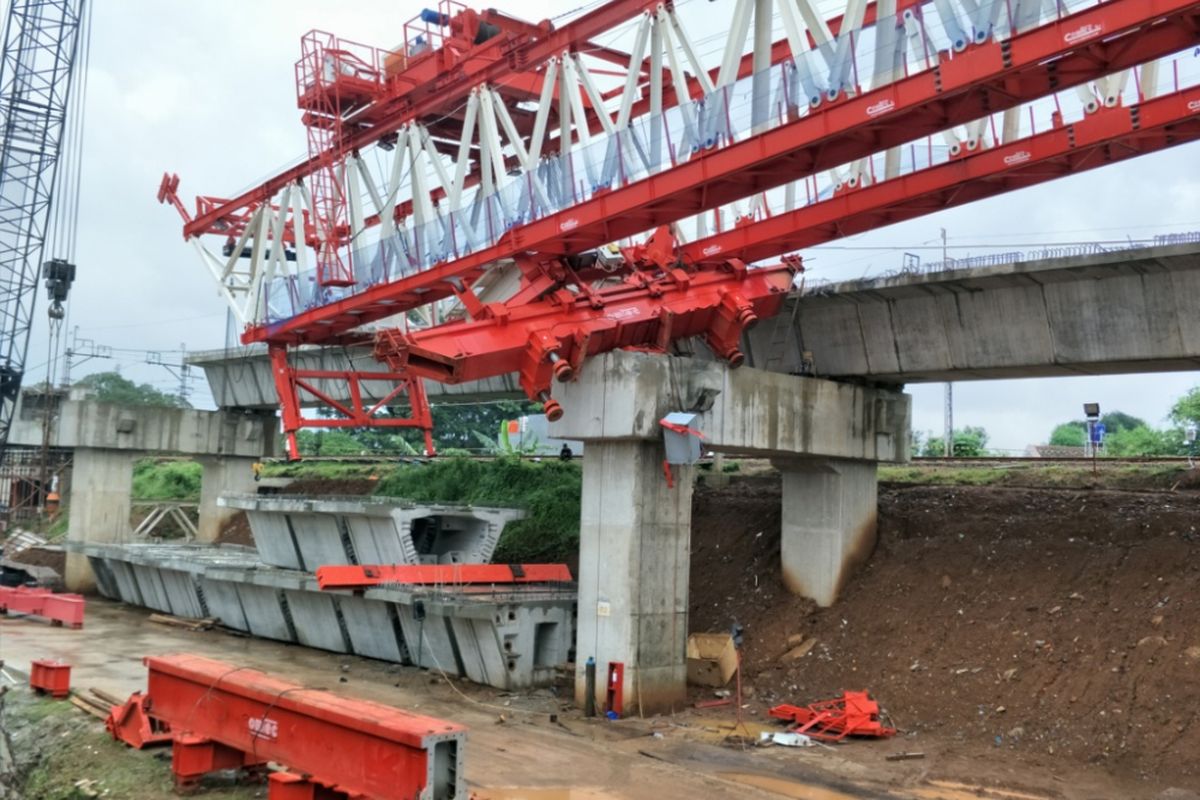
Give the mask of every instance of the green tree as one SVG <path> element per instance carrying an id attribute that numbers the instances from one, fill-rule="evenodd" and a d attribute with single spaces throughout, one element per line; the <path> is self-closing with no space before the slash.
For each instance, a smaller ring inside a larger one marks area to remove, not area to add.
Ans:
<path id="1" fill-rule="evenodd" d="M 979 457 L 987 454 L 986 448 L 989 436 L 984 428 L 970 426 L 960 429 L 955 429 L 953 435 L 953 456 L 958 457 Z M 929 457 L 936 457 L 944 455 L 944 437 L 930 437 L 926 442 L 921 455 Z"/>
<path id="2" fill-rule="evenodd" d="M 351 430 L 312 430 L 300 430 L 297 435 L 297 443 L 302 456 L 357 456 L 366 454 L 370 452 Z"/>
<path id="3" fill-rule="evenodd" d="M 515 419 L 524 415 L 542 412 L 540 404 L 520 401 L 500 401 L 483 403 L 440 403 L 432 405 L 434 443 L 440 453 L 448 449 L 465 450 L 477 450 L 481 447 L 480 437 L 495 438 L 502 421 Z M 406 430 L 402 435 L 405 440 L 416 447 L 418 452 L 423 449 L 422 434 L 416 430 Z M 407 415 L 408 410 L 398 408 L 397 413 Z"/>
<path id="4" fill-rule="evenodd" d="M 434 443 L 439 453 L 502 449 L 495 442 L 503 421 L 542 411 L 539 404 L 516 401 L 462 404 L 444 403 L 432 406 Z M 370 428 L 322 430 L 307 429 L 298 432 L 298 444 L 302 455 L 317 456 L 400 455 L 420 455 L 425 449 L 423 435 L 419 429 L 374 427 Z M 387 408 L 384 413 L 406 418 L 410 415 L 407 405 Z M 332 410 L 322 409 L 317 413 L 324 417 L 338 416 Z"/>
<path id="5" fill-rule="evenodd" d="M 1133 428 L 1121 429 L 1110 435 L 1106 434 L 1104 450 L 1105 454 L 1114 457 L 1139 457 L 1169 455 L 1174 453 L 1167 432 L 1153 429 L 1143 424 Z"/>
<path id="6" fill-rule="evenodd" d="M 1190 422 L 1200 424 L 1200 387 L 1194 387 L 1176 402 L 1172 408 L 1169 417 L 1172 423 L 1181 428 L 1185 427 Z"/>
<path id="7" fill-rule="evenodd" d="M 1107 436 L 1122 431 L 1128 431 L 1140 428 L 1148 428 L 1147 423 L 1141 419 L 1119 411 L 1115 411 L 1103 415 L 1099 421 L 1105 426 Z"/>
<path id="8" fill-rule="evenodd" d="M 1072 421 L 1055 426 L 1048 443 L 1055 446 L 1083 447 L 1086 439 L 1086 424 L 1080 421 Z"/>
<path id="9" fill-rule="evenodd" d="M 102 402 L 128 406 L 184 407 L 185 403 L 177 396 L 161 392 L 149 384 L 137 384 L 122 376 L 117 371 L 91 374 L 81 379 L 74 385 L 91 388 L 94 399 Z"/>

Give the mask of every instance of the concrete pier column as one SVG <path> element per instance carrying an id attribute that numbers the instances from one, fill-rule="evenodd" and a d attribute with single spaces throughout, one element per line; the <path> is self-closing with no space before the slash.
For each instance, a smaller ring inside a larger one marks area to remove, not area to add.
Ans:
<path id="1" fill-rule="evenodd" d="M 231 517 L 239 513 L 239 509 L 220 507 L 216 503 L 221 494 L 248 494 L 257 491 L 252 466 L 259 459 L 233 456 L 208 456 L 195 459 L 202 465 L 202 480 L 198 514 L 199 515 L 197 541 L 208 543 L 216 540 L 224 523 Z"/>
<path id="2" fill-rule="evenodd" d="M 126 541 L 132 534 L 130 520 L 133 461 L 141 455 L 137 452 L 79 447 L 75 449 L 71 476 L 68 527 L 68 540 L 97 543 Z M 95 579 L 85 555 L 68 552 L 64 580 L 69 590 L 79 592 L 90 591 L 95 588 Z"/>
<path id="3" fill-rule="evenodd" d="M 576 701 L 582 708 L 586 695 L 585 663 L 589 657 L 596 659 L 596 707 L 603 710 L 608 662 L 624 664 L 624 715 L 646 715 L 681 707 L 686 700 L 686 651 L 691 510 L 694 467 L 673 467 L 673 488 L 669 487 L 663 469 L 664 450 L 661 441 L 587 441 L 583 462 L 578 618 L 576 644 Z"/>
<path id="4" fill-rule="evenodd" d="M 877 466 L 875 462 L 837 459 L 775 461 L 782 474 L 782 566 L 785 585 L 794 593 L 810 598 L 822 606 L 831 606 L 854 570 L 868 559 L 876 543 L 877 499 Z"/>
<path id="5" fill-rule="evenodd" d="M 909 399 L 895 392 L 676 357 L 616 351 L 587 360 L 574 381 L 554 385 L 554 395 L 566 413 L 549 427 L 550 437 L 584 441 L 575 698 L 581 705 L 586 698 L 585 667 L 588 657 L 596 659 L 598 701 L 603 697 L 607 664 L 614 660 L 625 664 L 624 713 L 651 714 L 683 701 L 686 690 L 687 601 L 692 489 L 695 467 L 674 467 L 673 489 L 663 475 L 663 430 L 659 421 L 673 410 L 698 414 L 694 428 L 704 436 L 704 447 L 731 455 L 784 460 L 784 562 L 791 589 L 831 603 L 846 574 L 871 551 L 875 528 L 875 462 L 907 460 Z"/>

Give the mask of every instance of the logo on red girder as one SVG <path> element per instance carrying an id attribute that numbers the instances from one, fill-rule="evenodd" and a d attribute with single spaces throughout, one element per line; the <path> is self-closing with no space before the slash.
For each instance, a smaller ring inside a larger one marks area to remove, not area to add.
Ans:
<path id="1" fill-rule="evenodd" d="M 702 254 L 707 257 L 716 255 L 723 251 L 723 247 L 719 245 L 710 245 L 702 250 Z"/>
<path id="2" fill-rule="evenodd" d="M 1200 113 L 1200 100 L 1194 100 L 1188 103 L 1188 108 L 1189 112 L 1194 113 Z"/>
<path id="3" fill-rule="evenodd" d="M 248 719 L 248 728 L 252 738 L 274 741 L 278 738 L 278 724 L 276 720 L 265 717 L 253 717 Z"/>
<path id="4" fill-rule="evenodd" d="M 1103 33 L 1104 27 L 1102 24 L 1093 23 L 1082 26 L 1078 29 L 1064 35 L 1064 41 L 1068 44 L 1076 44 L 1096 37 Z"/>
<path id="5" fill-rule="evenodd" d="M 640 313 L 638 309 L 633 307 L 613 310 L 604 315 L 606 318 L 616 321 L 627 319 L 638 316 Z"/>
<path id="6" fill-rule="evenodd" d="M 578 227 L 579 221 L 574 218 L 570 218 L 560 224 L 560 231 L 568 231 Z"/>
<path id="7" fill-rule="evenodd" d="M 867 116 L 873 118 L 883 114 L 889 113 L 895 109 L 895 103 L 891 99 L 885 98 L 870 106 L 866 110 Z"/>
<path id="8" fill-rule="evenodd" d="M 1032 158 L 1032 154 L 1029 151 L 1021 150 L 1007 156 L 1003 159 L 1005 166 L 1011 166 L 1027 162 Z"/>

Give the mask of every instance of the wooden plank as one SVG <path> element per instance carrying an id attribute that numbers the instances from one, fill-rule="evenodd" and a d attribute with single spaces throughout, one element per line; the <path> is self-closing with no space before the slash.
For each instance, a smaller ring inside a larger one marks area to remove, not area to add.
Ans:
<path id="1" fill-rule="evenodd" d="M 111 706 L 116 705 L 123 705 L 125 701 L 106 691 L 90 686 L 89 691 L 98 698 Z"/>
<path id="2" fill-rule="evenodd" d="M 71 695 L 68 700 L 75 706 L 81 710 L 99 719 L 103 720 L 108 717 L 108 709 L 102 709 L 83 700 L 77 695 Z"/>

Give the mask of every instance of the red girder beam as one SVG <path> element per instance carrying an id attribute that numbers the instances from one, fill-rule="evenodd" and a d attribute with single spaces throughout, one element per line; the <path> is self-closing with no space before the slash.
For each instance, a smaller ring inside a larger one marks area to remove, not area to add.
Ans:
<path id="1" fill-rule="evenodd" d="M 193 655 L 182 654 L 147 658 L 149 706 L 154 717 L 169 724 L 176 736 L 195 745 L 205 739 L 246 755 L 245 764 L 276 762 L 348 795 L 383 800 L 410 800 L 419 796 L 442 800 L 466 796 L 462 762 L 466 728 L 460 725 L 287 682 L 250 668 Z"/>
<path id="2" fill-rule="evenodd" d="M 1195 0 L 1113 0 L 1000 42 L 970 48 L 935 68 L 824 108 L 766 132 L 710 152 L 654 176 L 614 190 L 511 231 L 502 242 L 462 258 L 303 313 L 283 322 L 247 329 L 242 341 L 324 342 L 365 323 L 453 294 L 452 278 L 474 280 L 487 265 L 523 252 L 577 253 L 786 183 L 1046 95 L 1193 46 L 1200 38 L 1200 3 Z"/>
<path id="3" fill-rule="evenodd" d="M 347 152 L 367 146 L 388 132 L 396 130 L 405 123 L 426 114 L 444 111 L 447 104 L 466 97 L 472 87 L 485 83 L 499 82 L 522 70 L 536 67 L 550 58 L 573 46 L 584 43 L 657 4 L 661 0 L 610 0 L 604 4 L 540 38 L 501 53 L 502 57 L 492 61 L 472 59 L 441 75 L 435 80 L 412 89 L 401 96 L 383 104 L 373 116 L 375 126 L 352 134 L 340 146 Z M 283 187 L 308 175 L 320 167 L 322 155 L 307 160 L 205 214 L 199 214 L 183 228 L 187 238 L 207 233 L 225 214 L 236 213 L 247 206 L 270 201 Z"/>
<path id="4" fill-rule="evenodd" d="M 744 329 L 777 313 L 792 284 L 793 270 L 786 266 L 748 270 L 740 263 L 679 278 L 671 274 L 652 284 L 631 275 L 625 284 L 598 292 L 591 298 L 582 294 L 565 303 L 555 295 L 539 301 L 510 307 L 490 318 L 444 325 L 407 335 L 385 330 L 378 335 L 375 357 L 395 369 L 451 384 L 516 372 L 527 395 L 533 398 L 550 391 L 551 377 L 567 380 L 589 356 L 619 348 L 638 348 L 663 351 L 677 339 L 703 336 L 715 353 L 736 365 L 743 359 L 738 346 Z"/>
<path id="5" fill-rule="evenodd" d="M 568 583 L 573 579 L 566 564 L 439 564 L 435 565 L 402 565 L 354 566 L 330 565 L 319 567 L 316 573 L 319 588 L 323 590 L 344 589 L 361 589 L 384 584 L 401 584 L 418 585 Z"/>
<path id="6" fill-rule="evenodd" d="M 733 255 L 750 262 L 874 229 L 941 210 L 1200 139 L 1200 86 L 1124 108 L 1103 109 L 1078 122 L 956 158 L 950 161 L 858 189 L 843 190 L 829 199 L 695 241 L 680 248 L 684 263 L 712 266 Z"/>

